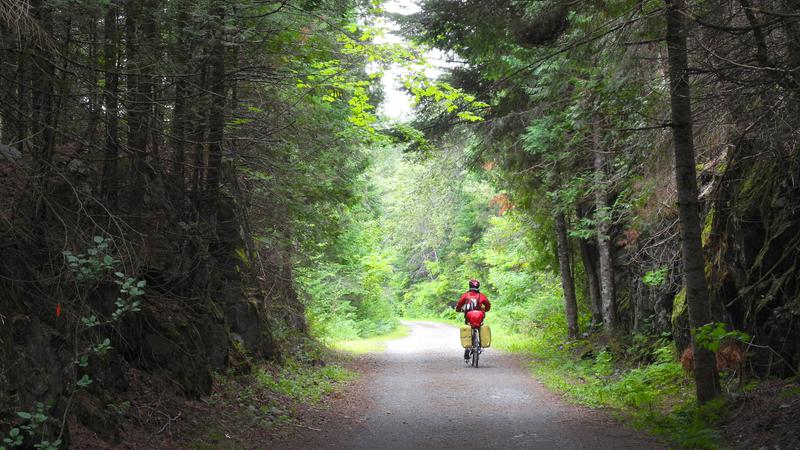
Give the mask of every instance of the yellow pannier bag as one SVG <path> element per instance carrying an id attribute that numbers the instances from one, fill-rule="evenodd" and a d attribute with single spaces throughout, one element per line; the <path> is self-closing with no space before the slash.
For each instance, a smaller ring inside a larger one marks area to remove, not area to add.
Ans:
<path id="1" fill-rule="evenodd" d="M 491 333 L 490 329 L 488 325 L 482 325 L 479 332 L 480 334 L 481 347 L 486 348 L 490 347 L 491 343 Z"/>
<path id="2" fill-rule="evenodd" d="M 472 344 L 471 341 L 471 326 L 462 326 L 460 329 L 460 335 L 461 343 L 462 347 L 466 348 L 470 348 Z"/>

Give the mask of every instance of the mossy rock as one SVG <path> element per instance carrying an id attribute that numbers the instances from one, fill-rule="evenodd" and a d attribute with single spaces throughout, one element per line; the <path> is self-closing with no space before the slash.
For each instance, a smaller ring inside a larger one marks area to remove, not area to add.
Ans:
<path id="1" fill-rule="evenodd" d="M 119 421 L 119 416 L 111 411 L 105 406 L 107 402 L 84 391 L 80 391 L 75 394 L 74 400 L 76 417 L 78 422 L 97 434 L 101 439 L 114 444 L 119 444 L 121 441 L 119 431 L 120 426 Z"/>
<path id="2" fill-rule="evenodd" d="M 171 380 L 175 381 L 188 397 L 198 397 L 210 394 L 212 385 L 211 372 L 211 359 L 209 355 L 213 352 L 221 353 L 220 359 L 223 366 L 227 355 L 228 342 L 223 322 L 213 319 L 211 315 L 192 314 L 190 321 L 185 315 L 191 312 L 165 314 L 150 310 L 142 312 L 137 321 L 138 327 L 131 327 L 138 332 L 139 336 L 131 341 L 126 353 L 134 366 L 152 372 L 162 372 Z"/>
<path id="3" fill-rule="evenodd" d="M 678 352 L 689 346 L 691 339 L 687 305 L 686 300 L 686 290 L 684 286 L 676 295 L 673 301 L 672 319 L 673 337 Z"/>

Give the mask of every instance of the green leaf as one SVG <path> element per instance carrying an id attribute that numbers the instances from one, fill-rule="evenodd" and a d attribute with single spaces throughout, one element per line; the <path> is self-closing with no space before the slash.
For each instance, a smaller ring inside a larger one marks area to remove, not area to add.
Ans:
<path id="1" fill-rule="evenodd" d="M 32 418 L 32 417 L 31 413 L 27 412 L 17 412 L 17 414 L 20 418 L 28 420 Z"/>
<path id="2" fill-rule="evenodd" d="M 93 315 L 89 317 L 83 317 L 82 320 L 83 324 L 87 327 L 92 327 L 97 325 L 98 323 L 97 319 L 95 315 Z"/>
<path id="3" fill-rule="evenodd" d="M 652 271 L 648 271 L 642 278 L 644 284 L 650 287 L 660 286 L 664 284 L 666 280 L 666 276 L 669 269 L 665 267 L 663 267 Z"/>
<path id="4" fill-rule="evenodd" d="M 78 381 L 77 379 L 76 385 L 81 388 L 85 388 L 92 384 L 92 380 L 91 379 L 88 375 L 84 374 Z"/>

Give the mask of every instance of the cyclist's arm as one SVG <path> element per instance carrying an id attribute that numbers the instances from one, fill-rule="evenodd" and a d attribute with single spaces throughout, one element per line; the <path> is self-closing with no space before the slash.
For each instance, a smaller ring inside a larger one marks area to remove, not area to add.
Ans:
<path id="1" fill-rule="evenodd" d="M 491 305 L 487 297 L 484 296 L 482 300 L 483 300 L 482 305 L 484 311 L 487 312 L 490 310 L 491 306 Z"/>
<path id="2" fill-rule="evenodd" d="M 462 295 L 457 304 L 455 310 L 457 311 L 455 312 L 460 312 L 466 301 L 466 299 L 464 295 Z"/>

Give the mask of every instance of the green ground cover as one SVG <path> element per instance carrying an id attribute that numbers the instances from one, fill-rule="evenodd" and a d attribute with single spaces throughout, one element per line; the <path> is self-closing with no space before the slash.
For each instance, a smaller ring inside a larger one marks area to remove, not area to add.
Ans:
<path id="1" fill-rule="evenodd" d="M 346 382 L 355 378 L 358 375 L 354 372 L 336 364 L 329 364 L 319 367 L 312 365 L 300 363 L 295 360 L 288 360 L 283 366 L 265 367 L 259 368 L 256 373 L 256 378 L 260 384 L 269 390 L 300 403 L 313 404 L 319 403 L 324 397 L 332 393 Z"/>
<path id="2" fill-rule="evenodd" d="M 555 337 L 534 329 L 525 334 L 511 333 L 502 325 L 493 327 L 493 344 L 496 348 L 529 356 L 532 375 L 571 402 L 594 408 L 603 408 L 622 421 L 635 427 L 663 437 L 685 448 L 710 449 L 723 449 L 721 433 L 714 428 L 723 419 L 727 409 L 723 398 L 698 408 L 694 397 L 694 386 L 691 377 L 685 373 L 677 361 L 672 343 L 663 342 L 651 349 L 653 360 L 646 363 L 636 363 L 631 356 L 627 358 L 615 355 L 590 341 L 579 341 L 572 343 L 560 343 Z"/>
<path id="3" fill-rule="evenodd" d="M 380 352 L 386 349 L 386 342 L 402 338 L 408 335 L 410 331 L 406 325 L 399 324 L 395 329 L 387 333 L 366 338 L 345 340 L 334 340 L 328 346 L 333 349 L 347 352 L 353 354 L 359 354 Z"/>

